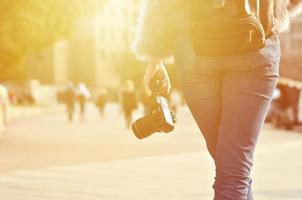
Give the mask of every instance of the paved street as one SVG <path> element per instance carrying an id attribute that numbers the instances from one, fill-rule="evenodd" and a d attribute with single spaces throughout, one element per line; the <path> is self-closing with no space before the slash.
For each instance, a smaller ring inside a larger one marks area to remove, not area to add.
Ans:
<path id="1" fill-rule="evenodd" d="M 0 142 L 0 199 L 7 200 L 93 200 L 98 199 L 134 200 L 138 199 L 151 200 L 181 200 L 186 199 L 210 200 L 212 196 L 211 186 L 213 181 L 214 173 L 213 163 L 205 150 L 205 146 L 187 110 L 183 108 L 178 115 L 179 121 L 175 133 L 168 135 L 155 135 L 149 139 L 139 142 L 129 131 L 125 130 L 118 108 L 112 105 L 108 110 L 106 118 L 102 120 L 94 109 L 90 106 L 84 123 L 77 119 L 73 124 L 68 124 L 64 115 L 55 114 L 41 117 L 36 116 L 31 118 L 17 121 L 10 127 Z M 255 197 L 256 200 L 302 200 L 302 160 L 301 156 L 302 148 L 302 134 L 274 130 L 267 125 L 262 132 L 255 158 L 256 163 L 253 170 Z"/>

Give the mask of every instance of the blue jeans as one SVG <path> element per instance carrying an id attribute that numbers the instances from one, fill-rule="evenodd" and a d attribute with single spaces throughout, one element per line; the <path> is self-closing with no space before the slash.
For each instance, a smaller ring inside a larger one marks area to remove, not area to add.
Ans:
<path id="1" fill-rule="evenodd" d="M 234 56 L 210 58 L 211 57 L 200 57 L 195 54 L 190 39 L 185 34 L 178 37 L 175 54 L 175 61 L 184 95 L 191 112 L 203 135 L 206 141 L 207 147 L 215 162 L 216 168 L 216 177 L 213 187 L 215 191 L 215 200 L 252 200 L 251 181 L 250 174 L 253 163 L 253 156 L 260 130 L 263 124 L 271 102 L 273 94 L 279 74 L 280 50 L 280 44 L 277 36 L 273 36 L 267 40 L 264 48 L 254 52 Z"/>

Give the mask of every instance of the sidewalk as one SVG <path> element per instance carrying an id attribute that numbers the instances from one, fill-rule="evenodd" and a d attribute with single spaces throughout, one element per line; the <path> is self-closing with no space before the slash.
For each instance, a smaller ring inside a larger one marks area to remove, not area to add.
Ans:
<path id="1" fill-rule="evenodd" d="M 61 109 L 63 112 L 63 106 L 56 104 L 52 104 L 54 105 L 37 105 L 19 106 L 10 106 L 9 115 L 10 121 L 12 121 L 23 118 L 41 115 L 46 114 L 50 114 L 59 112 Z"/>
<path id="2" fill-rule="evenodd" d="M 65 114 L 36 117 L 18 121 L 8 128 L 8 131 L 0 147 L 2 173 L 0 173 L 0 200 L 120 200 L 211 200 L 213 192 L 211 186 L 214 180 L 214 167 L 199 133 L 187 109 L 180 110 L 179 117 L 179 122 L 174 133 L 166 135 L 155 135 L 146 140 L 138 141 L 132 134 L 124 129 L 123 119 L 119 116 L 118 107 L 110 108 L 105 119 L 101 119 L 96 109 L 91 105 L 88 109 L 89 114 L 84 122 L 76 121 L 71 124 L 67 123 Z M 269 126 L 265 126 L 262 131 L 256 153 L 255 164 L 253 171 L 255 200 L 302 200 L 302 135 L 297 133 L 274 129 Z"/>
<path id="3" fill-rule="evenodd" d="M 60 112 L 62 110 L 63 112 L 63 107 L 57 104 L 52 104 L 54 105 L 32 105 L 22 106 L 10 105 L 7 110 L 6 114 L 3 113 L 3 109 L 0 109 L 0 139 L 2 135 L 6 130 L 9 125 L 16 120 L 30 117 L 48 114 L 52 114 Z"/>
<path id="4" fill-rule="evenodd" d="M 211 187 L 214 175 L 214 167 L 210 158 L 206 152 L 196 152 L 173 155 L 149 157 L 134 159 L 64 167 L 56 167 L 47 169 L 31 171 L 20 171 L 4 175 L 0 177 L 0 189 L 1 199 L 10 200 L 65 200 L 69 199 L 76 200 L 179 200 L 208 200 L 212 199 L 212 192 Z M 278 140 L 271 140 L 272 133 L 266 133 L 256 153 L 256 164 L 253 170 L 255 198 L 257 200 L 297 200 L 302 199 L 302 160 L 299 156 L 302 150 L 302 139 L 300 135 L 292 135 L 290 140 L 284 135 L 280 135 Z"/>

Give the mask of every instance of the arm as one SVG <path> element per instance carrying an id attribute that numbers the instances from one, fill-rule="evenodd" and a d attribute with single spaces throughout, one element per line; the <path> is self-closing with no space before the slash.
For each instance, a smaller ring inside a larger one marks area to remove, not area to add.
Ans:
<path id="1" fill-rule="evenodd" d="M 159 74 L 163 83 L 160 87 L 161 92 L 166 94 L 170 91 L 171 86 L 168 74 L 164 64 L 173 62 L 173 55 L 175 38 L 178 31 L 184 28 L 187 19 L 186 17 L 189 0 L 145 0 L 141 9 L 137 27 L 135 39 L 132 45 L 132 49 L 138 59 L 149 62 L 143 81 L 146 92 L 150 95 L 151 91 L 149 85 L 151 80 L 155 74 Z"/>
<path id="2" fill-rule="evenodd" d="M 178 30 L 181 29 L 183 18 L 181 16 L 186 6 L 188 0 L 145 0 L 141 8 L 140 15 L 138 20 L 138 24 L 136 30 L 135 39 L 132 45 L 132 49 L 136 55 L 138 59 L 145 61 L 155 58 L 165 62 L 170 62 L 174 59 L 172 59 L 175 37 Z"/>

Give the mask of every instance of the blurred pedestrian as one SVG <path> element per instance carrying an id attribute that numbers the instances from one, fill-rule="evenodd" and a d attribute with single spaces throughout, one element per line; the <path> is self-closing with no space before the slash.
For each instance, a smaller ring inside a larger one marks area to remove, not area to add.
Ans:
<path id="1" fill-rule="evenodd" d="M 81 120 L 84 120 L 85 119 L 86 103 L 87 101 L 90 97 L 90 93 L 87 87 L 84 83 L 80 83 L 78 87 L 77 94 L 77 101 L 79 105 L 80 111 L 80 116 Z"/>
<path id="2" fill-rule="evenodd" d="M 5 128 L 8 124 L 9 118 L 9 114 L 8 116 L 10 104 L 9 93 L 7 87 L 1 84 L 0 85 L 0 138 L 3 131 L 4 133 Z"/>
<path id="3" fill-rule="evenodd" d="M 295 127 L 293 126 L 298 126 L 302 124 L 299 120 L 299 110 L 300 90 L 287 84 L 278 84 L 277 89 L 278 87 L 279 94 L 278 98 L 275 99 L 272 104 L 270 111 L 271 111 L 268 120 L 270 120 L 275 126 L 279 128 L 284 127 L 289 130 L 293 129 Z"/>
<path id="4" fill-rule="evenodd" d="M 129 128 L 131 124 L 132 120 L 132 115 L 133 111 L 137 108 L 137 97 L 133 81 L 129 80 L 127 80 L 123 86 L 121 91 L 120 98 L 122 109 L 123 111 L 126 124 L 126 127 Z"/>
<path id="5" fill-rule="evenodd" d="M 107 89 L 104 88 L 100 90 L 96 100 L 96 103 L 95 103 L 97 107 L 99 110 L 99 112 L 102 118 L 104 118 L 105 114 L 105 108 L 107 101 L 107 96 L 108 92 Z"/>
<path id="6" fill-rule="evenodd" d="M 284 103 L 284 97 L 283 89 L 282 85 L 278 84 L 276 90 L 274 91 L 273 100 L 270 107 L 266 118 L 266 122 L 273 123 L 271 124 L 277 128 L 284 128 L 288 130 L 291 130 L 292 128 L 293 116 L 291 112 L 289 112 L 288 105 Z"/>
<path id="7" fill-rule="evenodd" d="M 297 126 L 301 125 L 301 123 L 299 119 L 300 111 L 299 113 L 300 106 L 299 108 L 300 96 L 300 92 L 301 92 L 299 88 L 287 86 L 287 87 L 284 88 L 283 95 L 286 97 L 283 97 L 287 100 L 285 100 L 288 107 L 288 109 L 290 109 L 292 113 L 293 118 L 292 125 L 293 126 Z"/>
<path id="8" fill-rule="evenodd" d="M 76 91 L 74 86 L 72 82 L 68 82 L 66 86 L 66 88 L 64 92 L 64 98 L 63 98 L 66 105 L 66 110 L 68 118 L 68 121 L 71 122 L 73 121 L 75 109 L 76 95 Z"/>

